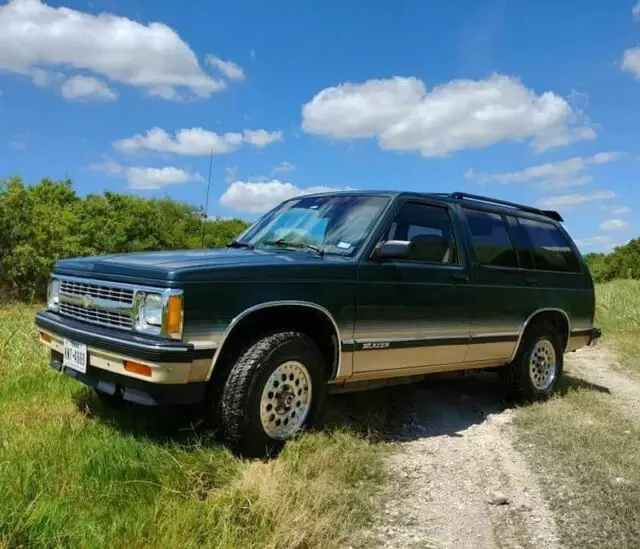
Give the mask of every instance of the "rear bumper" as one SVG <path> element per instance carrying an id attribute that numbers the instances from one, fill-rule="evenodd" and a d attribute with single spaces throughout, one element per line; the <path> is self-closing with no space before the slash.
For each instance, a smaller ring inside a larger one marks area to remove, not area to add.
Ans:
<path id="1" fill-rule="evenodd" d="M 107 394 L 120 396 L 123 400 L 138 404 L 151 406 L 190 405 L 202 402 L 205 394 L 206 382 L 193 382 L 182 384 L 157 384 L 103 370 L 89 365 L 85 374 L 62 365 L 62 354 L 52 350 L 50 364 L 52 368 L 90 387 Z"/>
<path id="2" fill-rule="evenodd" d="M 588 346 L 592 346 L 596 345 L 598 341 L 601 337 L 602 336 L 602 332 L 601 328 L 593 327 L 590 334 L 589 340 L 587 344 Z"/>

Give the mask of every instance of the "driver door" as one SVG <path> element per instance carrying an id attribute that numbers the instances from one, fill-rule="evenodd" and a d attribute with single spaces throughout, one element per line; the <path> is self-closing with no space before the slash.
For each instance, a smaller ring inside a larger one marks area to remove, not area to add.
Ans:
<path id="1" fill-rule="evenodd" d="M 365 258 L 359 267 L 354 344 L 354 377 L 367 378 L 384 377 L 390 371 L 412 373 L 422 373 L 443 365 L 464 363 L 470 335 L 469 303 L 471 288 L 467 264 L 462 253 L 456 219 L 448 206 L 414 199 L 403 202 L 381 240 L 419 240 L 412 257 L 380 260 L 372 258 Z"/>

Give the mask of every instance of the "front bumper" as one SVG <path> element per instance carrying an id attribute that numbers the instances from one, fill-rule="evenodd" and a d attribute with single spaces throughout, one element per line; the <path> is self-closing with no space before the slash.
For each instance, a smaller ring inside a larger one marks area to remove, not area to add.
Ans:
<path id="1" fill-rule="evenodd" d="M 81 323 L 44 310 L 36 314 L 35 322 L 40 332 L 40 341 L 51 348 L 51 367 L 91 387 L 108 394 L 121 396 L 124 400 L 146 405 L 186 405 L 201 402 L 204 397 L 207 377 L 215 349 L 197 349 L 186 343 L 159 340 L 159 339 Z M 87 346 L 87 364 L 85 373 L 63 366 L 62 356 L 65 338 Z M 127 361 L 133 361 L 148 367 L 150 373 L 145 375 L 129 371 L 125 367 Z"/>
<path id="2" fill-rule="evenodd" d="M 182 384 L 158 384 L 103 370 L 89 365 L 86 374 L 63 366 L 62 354 L 52 349 L 50 364 L 52 368 L 84 384 L 104 393 L 121 397 L 123 400 L 142 405 L 156 406 L 191 405 L 202 401 L 205 394 L 206 382 L 193 382 Z"/>

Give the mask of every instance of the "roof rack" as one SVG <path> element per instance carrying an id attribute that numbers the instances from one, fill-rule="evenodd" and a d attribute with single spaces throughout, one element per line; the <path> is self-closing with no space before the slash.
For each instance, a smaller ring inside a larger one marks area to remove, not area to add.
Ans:
<path id="1" fill-rule="evenodd" d="M 526 212 L 545 216 L 559 222 L 563 222 L 564 221 L 561 215 L 556 210 L 545 210 L 515 203 L 484 196 L 460 192 L 454 192 L 447 195 L 453 198 L 460 199 L 464 199 L 466 198 L 474 200 L 486 202 L 508 206 Z"/>

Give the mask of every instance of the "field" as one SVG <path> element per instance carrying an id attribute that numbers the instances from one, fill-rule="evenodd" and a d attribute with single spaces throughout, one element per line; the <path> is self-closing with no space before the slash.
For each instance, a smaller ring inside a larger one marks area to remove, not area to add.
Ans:
<path id="1" fill-rule="evenodd" d="M 175 410 L 157 410 L 130 406 L 118 411 L 104 407 L 88 389 L 48 368 L 46 350 L 38 343 L 33 325 L 34 308 L 19 305 L 0 307 L 0 548 L 83 547 L 326 548 L 358 544 L 360 534 L 382 524 L 389 543 L 397 547 L 399 534 L 426 542 L 443 539 L 468 515 L 499 531 L 510 524 L 512 540 L 534 539 L 547 507 L 565 547 L 631 548 L 640 535 L 640 390 L 630 394 L 638 369 L 640 326 L 635 313 L 640 309 L 640 282 L 617 281 L 597 286 L 597 322 L 605 331 L 601 349 L 567 356 L 567 373 L 558 394 L 547 402 L 510 410 L 491 379 L 457 381 L 330 398 L 323 427 L 288 445 L 280 457 L 270 461 L 244 461 L 233 456 L 212 434 L 189 422 L 188 416 Z M 540 485 L 542 493 L 529 517 L 513 509 L 511 523 L 493 511 L 484 498 L 484 483 L 514 473 L 511 465 L 522 455 L 534 477 L 511 478 L 512 486 Z M 399 474 L 409 479 L 406 493 L 394 487 Z M 495 414 L 503 418 L 504 432 L 486 419 Z M 627 403 L 605 385 L 632 395 Z M 394 454 L 395 472 L 385 458 Z M 486 456 L 479 452 L 478 442 L 486 445 Z M 392 513 L 384 515 L 385 502 L 391 504 Z M 515 451 L 504 441 L 513 439 Z M 465 512 L 449 513 L 452 506 Z M 403 514 L 411 511 L 404 527 Z M 401 427 L 393 434 L 391 424 Z M 529 525 L 519 532 L 523 521 Z"/>
<path id="2" fill-rule="evenodd" d="M 556 519 L 564 546 L 578 548 L 591 547 L 615 549 L 637 547 L 640 536 L 640 394 L 639 385 L 623 375 L 617 376 L 616 370 L 634 376 L 639 375 L 640 327 L 638 316 L 640 309 L 640 282 L 619 280 L 597 286 L 597 323 L 602 326 L 604 349 L 598 351 L 591 371 L 583 367 L 584 358 L 569 357 L 569 368 L 560 394 L 548 402 L 519 409 L 514 422 L 519 429 L 521 449 L 535 464 Z"/>
<path id="3" fill-rule="evenodd" d="M 605 342 L 616 350 L 621 360 L 621 366 L 625 372 L 640 376 L 640 281 L 632 280 L 618 280 L 597 286 L 597 314 L 596 321 L 603 329 Z"/>
<path id="4" fill-rule="evenodd" d="M 340 410 L 329 410 L 327 427 L 289 445 L 279 458 L 268 462 L 245 462 L 234 457 L 211 436 L 189 425 L 183 416 L 170 412 L 159 415 L 156 410 L 135 408 L 115 411 L 104 408 L 88 389 L 48 368 L 46 353 L 37 340 L 33 324 L 33 310 L 21 305 L 0 309 L 0 505 L 0 548 L 180 547 L 185 548 L 330 547 L 341 542 L 345 535 L 365 525 L 372 515 L 372 496 L 383 477 L 381 448 L 343 422 Z"/>

